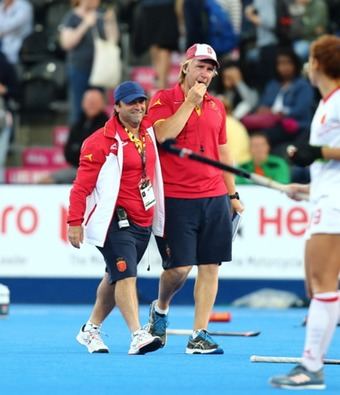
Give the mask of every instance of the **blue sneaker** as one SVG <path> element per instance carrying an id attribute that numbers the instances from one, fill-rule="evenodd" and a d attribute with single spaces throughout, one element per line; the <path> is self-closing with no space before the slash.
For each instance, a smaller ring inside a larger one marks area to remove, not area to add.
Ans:
<path id="1" fill-rule="evenodd" d="M 151 336 L 156 336 L 160 337 L 162 342 L 162 346 L 160 347 L 165 347 L 167 337 L 166 336 L 166 329 L 168 325 L 168 319 L 167 315 L 163 314 L 160 314 L 156 312 L 155 307 L 157 303 L 157 300 L 154 300 L 150 306 L 149 317 L 149 324 L 148 322 L 149 329 L 149 333 L 153 335 Z"/>
<path id="2" fill-rule="evenodd" d="M 321 390 L 326 388 L 324 381 L 324 376 L 322 368 L 316 372 L 308 371 L 305 367 L 301 365 L 296 365 L 287 375 L 277 376 L 272 377 L 268 382 L 274 387 L 285 389 L 294 389 L 298 390 L 302 389 Z"/>
<path id="3" fill-rule="evenodd" d="M 222 348 L 220 348 L 218 344 L 214 342 L 214 341 L 207 331 L 207 330 L 203 329 L 194 332 L 196 336 L 190 335 L 186 350 L 186 354 L 223 354 L 224 352 Z"/>

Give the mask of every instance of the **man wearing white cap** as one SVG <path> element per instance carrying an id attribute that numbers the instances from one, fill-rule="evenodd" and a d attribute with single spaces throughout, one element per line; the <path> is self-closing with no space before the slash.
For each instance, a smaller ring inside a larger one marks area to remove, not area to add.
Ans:
<path id="1" fill-rule="evenodd" d="M 241 212 L 243 208 L 236 190 L 233 176 L 218 169 L 169 154 L 161 149 L 160 156 L 164 183 L 166 216 L 165 231 L 165 238 L 158 238 L 158 243 L 163 259 L 163 272 L 160 279 L 158 299 L 150 306 L 149 326 L 152 335 L 161 337 L 164 347 L 166 339 L 167 316 L 170 302 L 175 294 L 184 284 L 193 266 L 197 266 L 197 274 L 194 291 L 195 313 L 193 332 L 189 339 L 186 349 L 187 354 L 222 354 L 223 350 L 214 341 L 207 332 L 209 317 L 215 301 L 218 287 L 218 269 L 222 261 L 231 261 L 231 217 L 233 211 Z M 161 143 L 168 139 L 175 139 L 178 146 L 187 148 L 228 164 L 232 164 L 227 143 L 226 124 L 226 114 L 222 102 L 209 94 L 207 89 L 219 66 L 214 48 L 206 44 L 195 44 L 186 51 L 186 59 L 181 68 L 179 82 L 174 88 L 159 91 L 151 100 L 148 114 L 153 124 L 157 140 Z"/>

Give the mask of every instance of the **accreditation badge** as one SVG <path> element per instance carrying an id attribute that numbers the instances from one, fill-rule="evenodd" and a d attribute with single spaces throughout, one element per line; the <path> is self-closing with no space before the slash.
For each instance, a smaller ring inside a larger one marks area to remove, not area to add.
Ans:
<path id="1" fill-rule="evenodd" d="M 156 201 L 153 188 L 150 179 L 142 179 L 139 185 L 139 188 L 145 210 L 149 209 L 155 205 Z"/>

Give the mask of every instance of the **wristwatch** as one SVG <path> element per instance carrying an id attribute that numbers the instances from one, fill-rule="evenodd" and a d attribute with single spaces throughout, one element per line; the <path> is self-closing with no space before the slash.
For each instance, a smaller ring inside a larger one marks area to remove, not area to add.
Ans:
<path id="1" fill-rule="evenodd" d="M 235 194 L 229 194 L 229 196 L 230 200 L 235 199 L 240 200 L 240 197 L 238 192 L 233 193 Z"/>

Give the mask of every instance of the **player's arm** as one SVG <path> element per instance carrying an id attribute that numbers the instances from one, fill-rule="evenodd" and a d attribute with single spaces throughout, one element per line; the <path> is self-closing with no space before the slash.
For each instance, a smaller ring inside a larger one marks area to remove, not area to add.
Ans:
<path id="1" fill-rule="evenodd" d="M 304 144 L 306 145 L 295 146 L 291 145 L 287 148 L 287 152 L 291 159 L 294 164 L 301 166 L 308 166 L 318 159 L 331 160 L 340 160 L 340 148 L 338 147 L 319 146 L 315 146 Z"/>
<path id="2" fill-rule="evenodd" d="M 0 33 L 0 39 L 4 36 L 15 32 L 22 26 L 28 23 L 32 16 L 32 12 L 31 5 L 27 4 L 28 5 L 24 4 L 24 3 L 14 9 L 13 12 L 9 11 L 8 17 L 4 16 L 1 20 Z M 5 8 L 5 5 L 2 7 Z"/>
<path id="3" fill-rule="evenodd" d="M 330 160 L 340 160 L 340 148 L 338 147 L 332 147 L 324 146 L 322 147 L 321 148 L 321 154 L 323 159 Z"/>
<path id="4" fill-rule="evenodd" d="M 308 196 L 310 192 L 310 185 L 308 184 L 300 184 L 294 183 L 292 184 L 288 184 L 287 187 L 286 192 L 287 196 L 294 200 L 299 201 L 306 200 L 300 196 Z"/>
<path id="5" fill-rule="evenodd" d="M 232 166 L 234 165 L 233 161 L 234 162 L 227 144 L 221 144 L 223 145 L 219 145 L 219 157 L 221 162 L 227 165 Z M 223 174 L 225 185 L 226 183 L 227 190 L 229 195 L 234 195 L 236 191 L 234 175 L 230 172 L 224 172 Z M 231 199 L 231 204 L 234 211 L 239 212 L 241 213 L 244 209 L 243 205 L 241 204 L 240 200 L 236 199 Z"/>
<path id="6" fill-rule="evenodd" d="M 88 12 L 82 19 L 81 23 L 77 27 L 73 28 L 66 26 L 61 29 L 60 36 L 60 42 L 61 46 L 65 51 L 69 51 L 77 46 L 83 38 L 89 29 L 95 25 L 97 18 L 96 12 L 94 11 L 92 12 Z"/>
<path id="7" fill-rule="evenodd" d="M 154 128 L 157 140 L 161 143 L 167 139 L 176 138 L 183 129 L 186 123 L 190 117 L 195 107 L 200 105 L 206 92 L 206 86 L 202 83 L 196 82 L 194 86 L 190 89 L 184 101 L 181 105 L 176 112 L 166 119 L 162 119 L 154 123 Z"/>
<path id="8" fill-rule="evenodd" d="M 85 140 L 81 150 L 79 166 L 77 173 L 77 175 L 70 193 L 70 203 L 67 222 L 68 222 L 68 237 L 71 244 L 76 248 L 80 248 L 84 236 L 82 223 L 84 222 L 84 216 L 86 205 L 86 197 L 91 194 L 96 185 L 99 172 L 105 159 L 105 155 L 103 151 L 99 149 L 95 141 L 89 141 Z"/>
<path id="9" fill-rule="evenodd" d="M 118 27 L 116 14 L 113 8 L 109 8 L 105 13 L 104 18 L 104 27 L 106 39 L 110 40 L 112 42 L 117 43 L 119 39 L 119 31 Z"/>
<path id="10" fill-rule="evenodd" d="M 154 128 L 157 140 L 161 143 L 168 139 L 176 138 L 183 129 L 192 112 L 195 107 L 189 103 L 185 101 L 173 115 L 166 119 L 160 120 L 154 124 Z"/>

